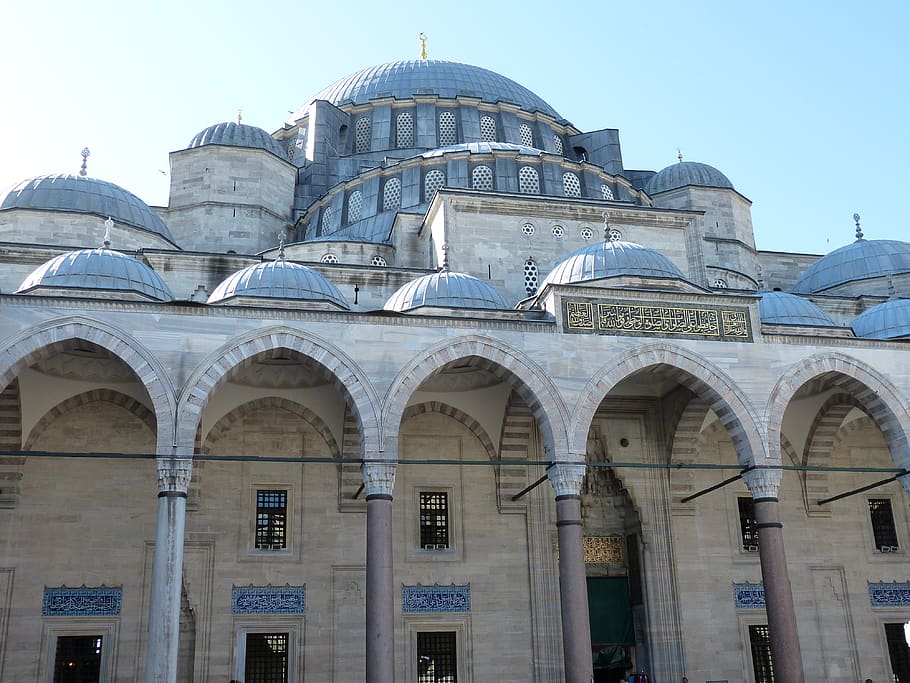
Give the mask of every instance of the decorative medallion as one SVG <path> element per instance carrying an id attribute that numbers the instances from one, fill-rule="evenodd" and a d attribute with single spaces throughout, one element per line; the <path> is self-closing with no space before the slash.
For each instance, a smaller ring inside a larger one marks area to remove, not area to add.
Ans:
<path id="1" fill-rule="evenodd" d="M 424 586 L 419 584 L 415 586 L 402 586 L 402 611 L 406 613 L 433 612 L 471 612 L 471 604 L 470 585 Z"/>
<path id="2" fill-rule="evenodd" d="M 733 592 L 736 609 L 758 609 L 765 608 L 765 595 L 762 583 L 737 583 L 733 582 Z"/>
<path id="3" fill-rule="evenodd" d="M 270 586 L 251 586 L 233 587 L 231 608 L 232 614 L 305 614 L 305 586 Z"/>
<path id="4" fill-rule="evenodd" d="M 890 583 L 868 583 L 871 605 L 874 607 L 903 607 L 910 606 L 910 582 L 894 582 Z"/>
<path id="5" fill-rule="evenodd" d="M 44 588 L 42 611 L 42 616 L 117 616 L 121 614 L 122 596 L 122 587 L 88 587 L 84 585 L 78 588 L 68 588 L 64 586 L 55 588 L 48 587 Z"/>

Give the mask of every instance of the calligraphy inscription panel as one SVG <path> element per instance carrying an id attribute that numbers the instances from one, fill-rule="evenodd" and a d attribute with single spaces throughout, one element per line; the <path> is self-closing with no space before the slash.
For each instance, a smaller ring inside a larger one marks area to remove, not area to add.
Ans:
<path id="1" fill-rule="evenodd" d="M 623 541 L 622 537 L 616 536 L 586 536 L 583 538 L 584 564 L 623 564 Z"/>
<path id="2" fill-rule="evenodd" d="M 676 306 L 672 307 L 657 303 L 642 303 L 630 304 L 617 301 L 602 301 L 591 299 L 563 299 L 564 331 L 571 333 L 592 333 L 646 336 L 691 337 L 724 341 L 752 341 L 752 333 L 747 308 L 733 307 L 729 308 L 713 307 Z"/>

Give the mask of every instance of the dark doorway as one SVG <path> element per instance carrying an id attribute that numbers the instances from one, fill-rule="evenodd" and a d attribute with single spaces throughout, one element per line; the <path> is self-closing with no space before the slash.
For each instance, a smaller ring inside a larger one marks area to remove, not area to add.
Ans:
<path id="1" fill-rule="evenodd" d="M 632 665 L 630 650 L 634 643 L 633 621 L 628 580 L 626 577 L 610 577 L 596 578 L 587 578 L 589 611 L 594 667 L 594 683 L 621 683 Z"/>

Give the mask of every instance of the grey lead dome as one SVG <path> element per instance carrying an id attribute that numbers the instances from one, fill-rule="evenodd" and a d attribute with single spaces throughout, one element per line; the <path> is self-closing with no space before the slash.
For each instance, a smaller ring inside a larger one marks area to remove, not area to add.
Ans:
<path id="1" fill-rule="evenodd" d="M 196 134 L 188 144 L 189 149 L 201 147 L 207 145 L 223 145 L 265 150 L 281 158 L 286 160 L 286 156 L 281 144 L 264 130 L 257 127 L 235 122 L 225 122 L 210 126 Z"/>
<path id="2" fill-rule="evenodd" d="M 231 275 L 218 285 L 208 299 L 209 304 L 218 303 L 234 297 L 251 297 L 320 302 L 326 302 L 348 311 L 349 306 L 343 295 L 332 282 L 311 268 L 280 259 L 275 261 L 260 263 L 243 269 Z"/>
<path id="3" fill-rule="evenodd" d="M 806 325 L 813 326 L 838 326 L 825 311 L 812 302 L 790 293 L 780 292 L 769 292 L 763 294 L 759 302 L 759 310 L 761 322 L 772 324 Z"/>
<path id="4" fill-rule="evenodd" d="M 891 240 L 870 240 L 860 239 L 822 257 L 808 268 L 793 287 L 796 293 L 819 293 L 840 285 L 872 278 L 910 273 L 910 243 Z"/>
<path id="5" fill-rule="evenodd" d="M 627 275 L 645 277 L 669 278 L 686 280 L 685 274 L 665 256 L 656 251 L 635 243 L 619 241 L 593 243 L 578 250 L 557 264 L 542 282 L 538 290 L 539 292 L 548 284 L 569 284 Z"/>
<path id="6" fill-rule="evenodd" d="M 494 287 L 479 279 L 469 275 L 444 270 L 417 279 L 402 286 L 388 299 L 384 306 L 385 310 L 404 312 L 425 306 L 432 307 L 505 310 L 512 308 L 504 297 Z"/>
<path id="7" fill-rule="evenodd" d="M 683 161 L 671 165 L 661 170 L 650 179 L 645 189 L 648 194 L 652 195 L 678 188 L 689 186 L 694 186 L 735 189 L 732 183 L 721 171 L 707 164 L 696 162 Z"/>
<path id="8" fill-rule="evenodd" d="M 884 302 L 864 312 L 855 318 L 852 324 L 852 328 L 856 336 L 871 339 L 910 339 L 910 299 L 897 299 Z"/>

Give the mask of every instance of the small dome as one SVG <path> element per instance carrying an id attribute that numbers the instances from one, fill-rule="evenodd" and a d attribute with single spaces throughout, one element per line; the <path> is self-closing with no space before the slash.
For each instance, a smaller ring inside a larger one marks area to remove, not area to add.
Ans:
<path id="1" fill-rule="evenodd" d="M 891 240 L 859 240 L 836 250 L 819 259 L 806 270 L 794 287 L 796 293 L 818 293 L 840 285 L 871 278 L 910 273 L 910 243 Z"/>
<path id="2" fill-rule="evenodd" d="M 852 324 L 853 330 L 857 337 L 873 339 L 897 339 L 910 338 L 910 299 L 897 299 L 884 302 L 864 312 L 855 318 Z"/>
<path id="3" fill-rule="evenodd" d="M 619 241 L 609 241 L 590 244 L 578 250 L 559 262 L 541 283 L 539 290 L 548 284 L 570 284 L 628 275 L 646 277 L 670 278 L 686 280 L 685 275 L 668 258 L 656 251 L 634 243 Z"/>
<path id="4" fill-rule="evenodd" d="M 385 310 L 405 312 L 424 306 L 432 307 L 506 310 L 512 308 L 503 296 L 494 287 L 479 279 L 469 275 L 445 270 L 424 276 L 406 284 L 397 290 L 387 301 L 384 306 Z"/>
<path id="5" fill-rule="evenodd" d="M 262 129 L 257 127 L 235 122 L 225 122 L 213 125 L 196 134 L 190 142 L 188 148 L 196 148 L 206 145 L 221 145 L 241 147 L 265 150 L 286 161 L 287 155 L 279 142 Z"/>
<path id="6" fill-rule="evenodd" d="M 39 289 L 72 289 L 135 294 L 156 301 L 172 301 L 174 297 L 166 284 L 152 268 L 132 257 L 106 248 L 72 251 L 53 258 L 34 270 L 23 282 L 16 293 L 40 293 Z"/>
<path id="7" fill-rule="evenodd" d="M 824 310 L 812 302 L 795 295 L 783 292 L 769 292 L 763 294 L 759 302 L 759 310 L 761 322 L 772 324 L 804 325 L 817 326 L 838 326 Z"/>
<path id="8" fill-rule="evenodd" d="M 159 234 L 173 243 L 173 239 L 163 220 L 143 201 L 128 191 L 114 184 L 98 179 L 73 175 L 58 174 L 34 177 L 21 182 L 0 195 L 0 210 L 24 209 L 92 214 L 102 218 L 110 217 L 117 222 Z"/>
<path id="9" fill-rule="evenodd" d="M 218 303 L 234 297 L 249 297 L 321 302 L 327 302 L 347 311 L 349 306 L 342 294 L 333 283 L 316 271 L 308 267 L 279 258 L 275 261 L 259 263 L 241 270 L 231 275 L 218 285 L 208 299 L 209 304 Z"/>
<path id="10" fill-rule="evenodd" d="M 734 189 L 733 183 L 720 171 L 709 165 L 696 162 L 683 161 L 670 165 L 651 177 L 645 189 L 647 193 L 651 195 L 691 185 L 697 186 Z"/>
<path id="11" fill-rule="evenodd" d="M 542 150 L 517 144 L 498 142 L 472 142 L 470 143 L 461 143 L 437 148 L 422 154 L 423 158 L 429 158 L 438 157 L 450 153 L 461 152 L 466 151 L 472 154 L 487 154 L 499 151 L 516 152 L 520 154 L 527 155 L 538 156 L 546 152 Z"/>

